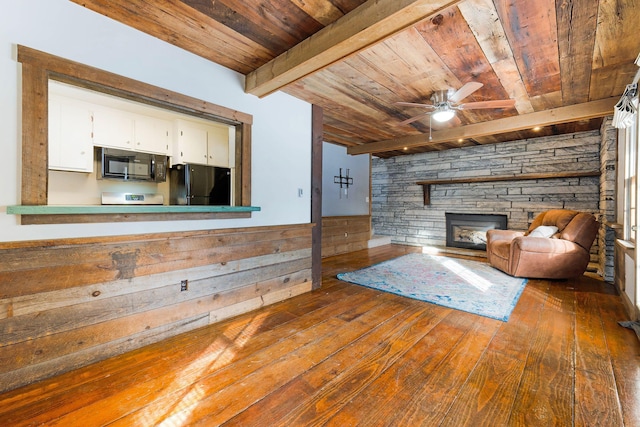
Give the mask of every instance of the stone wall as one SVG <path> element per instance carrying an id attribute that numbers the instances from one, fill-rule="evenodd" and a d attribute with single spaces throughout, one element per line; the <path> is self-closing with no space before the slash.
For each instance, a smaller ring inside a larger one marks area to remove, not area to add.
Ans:
<path id="1" fill-rule="evenodd" d="M 600 220 L 603 224 L 608 223 L 616 223 L 616 187 L 617 143 L 617 129 L 611 126 L 612 117 L 607 117 L 603 122 L 601 129 L 600 157 L 601 161 L 600 194 L 600 210 L 601 216 Z M 607 282 L 614 282 L 614 250 L 616 235 L 615 230 L 607 225 L 600 228 L 598 237 L 599 255 L 599 263 L 600 273 Z"/>
<path id="2" fill-rule="evenodd" d="M 526 229 L 536 214 L 549 209 L 564 208 L 600 214 L 600 177 L 592 177 L 435 185 L 431 186 L 431 205 L 423 205 L 422 187 L 415 183 L 420 180 L 577 171 L 599 171 L 601 167 L 600 157 L 601 131 L 593 131 L 573 134 L 470 147 L 384 159 L 374 158 L 372 162 L 372 226 L 375 234 L 391 236 L 393 244 L 445 246 L 445 212 L 507 214 L 509 229 Z M 592 251 L 592 260 L 598 262 L 597 242 Z"/>

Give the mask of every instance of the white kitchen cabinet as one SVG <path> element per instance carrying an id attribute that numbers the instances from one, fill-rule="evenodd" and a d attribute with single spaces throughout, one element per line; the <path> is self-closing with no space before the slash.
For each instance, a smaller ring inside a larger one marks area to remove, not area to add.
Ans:
<path id="1" fill-rule="evenodd" d="M 210 127 L 207 136 L 207 154 L 208 152 L 207 164 L 210 165 L 224 167 L 229 167 L 229 127 L 216 126 L 218 127 Z"/>
<path id="2" fill-rule="evenodd" d="M 170 155 L 170 149 L 172 124 L 169 120 L 137 114 L 127 111 L 98 106 L 94 109 L 93 120 L 93 142 L 95 146 L 115 148 L 159 154 Z"/>
<path id="3" fill-rule="evenodd" d="M 93 114 L 93 145 L 101 147 L 119 148 L 126 150 L 134 150 L 135 145 L 134 140 L 134 120 L 133 115 L 125 111 L 99 106 L 94 109 Z"/>
<path id="4" fill-rule="evenodd" d="M 176 135 L 173 152 L 173 164 L 182 164 L 189 163 L 206 165 L 208 156 L 207 153 L 207 127 L 203 124 L 181 120 L 176 120 L 175 135 Z"/>
<path id="5" fill-rule="evenodd" d="M 91 109 L 89 104 L 84 103 L 58 96 L 49 96 L 49 118 L 48 125 L 49 129 L 48 142 L 49 169 L 91 173 L 93 169 L 92 119 Z"/>
<path id="6" fill-rule="evenodd" d="M 170 155 L 172 125 L 171 121 L 153 117 L 140 115 L 134 115 L 134 139 L 135 143 L 134 150 L 158 154 Z"/>
<path id="7" fill-rule="evenodd" d="M 203 122 L 199 122 L 184 120 L 176 120 L 175 132 L 176 136 L 174 145 L 173 156 L 173 164 L 182 164 L 186 163 L 230 167 L 229 157 L 230 153 L 229 139 L 230 131 L 228 126 L 208 124 Z"/>

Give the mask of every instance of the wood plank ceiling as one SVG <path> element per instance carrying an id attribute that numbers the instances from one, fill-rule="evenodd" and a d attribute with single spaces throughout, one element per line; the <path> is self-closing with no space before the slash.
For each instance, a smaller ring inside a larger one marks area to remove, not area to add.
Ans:
<path id="1" fill-rule="evenodd" d="M 246 91 L 263 97 L 278 89 L 324 108 L 324 141 L 347 146 L 350 154 L 369 153 L 383 157 L 597 129 L 639 69 L 634 62 L 640 50 L 640 0 L 240 0 L 70 0 L 247 76 Z M 400 122 L 427 111 L 421 108 L 400 106 L 396 102 L 428 103 L 434 91 L 456 90 L 472 80 L 484 85 L 462 102 L 515 99 L 515 107 L 503 109 L 457 110 L 454 118 L 444 124 L 430 124 L 429 116 L 405 125 Z"/>

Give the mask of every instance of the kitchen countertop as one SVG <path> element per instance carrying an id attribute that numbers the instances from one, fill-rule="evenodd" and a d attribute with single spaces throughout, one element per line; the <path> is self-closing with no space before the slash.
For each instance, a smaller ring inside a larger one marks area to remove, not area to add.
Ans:
<path id="1" fill-rule="evenodd" d="M 261 207 L 249 206 L 204 206 L 200 205 L 196 206 L 176 205 L 71 205 L 67 206 L 59 205 L 15 205 L 11 206 L 7 206 L 7 214 L 24 215 L 93 214 L 119 214 L 142 213 L 170 213 L 219 212 L 223 213 L 240 212 L 249 212 L 260 211 Z"/>

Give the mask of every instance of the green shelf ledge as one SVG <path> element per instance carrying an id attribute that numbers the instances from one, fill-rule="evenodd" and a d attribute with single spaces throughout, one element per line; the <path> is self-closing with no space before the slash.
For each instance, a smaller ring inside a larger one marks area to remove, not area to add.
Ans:
<path id="1" fill-rule="evenodd" d="M 173 205 L 169 206 L 165 205 L 76 205 L 72 206 L 52 205 L 14 205 L 12 206 L 7 206 L 7 214 L 24 215 L 46 215 L 101 214 L 123 214 L 146 213 L 239 213 L 260 211 L 261 207 L 249 206 L 193 206 Z"/>

